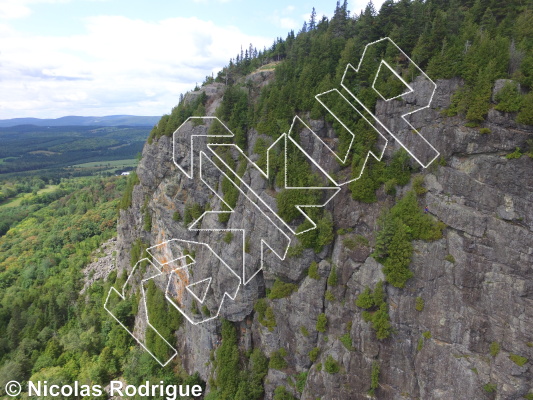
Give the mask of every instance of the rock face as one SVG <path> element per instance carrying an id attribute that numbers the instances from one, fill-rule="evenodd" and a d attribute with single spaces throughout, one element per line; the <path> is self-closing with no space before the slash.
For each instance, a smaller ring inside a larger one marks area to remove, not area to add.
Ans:
<path id="1" fill-rule="evenodd" d="M 533 137 L 533 127 L 516 124 L 510 115 L 491 110 L 484 125 L 491 133 L 481 135 L 478 128 L 465 128 L 465 121 L 458 117 L 446 117 L 439 111 L 449 105 L 450 97 L 461 83 L 457 80 L 440 81 L 431 108 L 412 116 L 411 122 L 441 154 L 446 161 L 422 171 L 428 191 L 422 198 L 432 215 L 447 225 L 442 239 L 432 242 L 415 241 L 411 266 L 414 276 L 402 290 L 386 285 L 387 297 L 394 334 L 386 340 L 379 341 L 354 301 L 366 286 L 372 287 L 383 278 L 382 266 L 370 257 L 379 214 L 395 200 L 379 189 L 377 203 L 363 204 L 353 200 L 345 187 L 327 208 L 332 212 L 336 230 L 344 228 L 319 255 L 308 249 L 299 256 L 271 263 L 249 284 L 242 287 L 235 301 L 227 303 L 221 314 L 238 325 L 242 349 L 258 347 L 267 355 L 283 347 L 287 350 L 288 367 L 282 371 L 270 369 L 265 381 L 265 399 L 272 399 L 274 389 L 282 384 L 300 399 L 366 399 L 370 388 L 372 363 L 380 365 L 379 386 L 375 392 L 378 399 L 519 399 L 533 388 L 533 159 L 525 156 L 514 160 L 504 157 Z M 187 204 L 198 203 L 216 209 L 221 205 L 205 186 L 185 177 L 172 162 L 172 138 L 162 137 L 145 147 L 137 172 L 141 183 L 134 188 L 131 208 L 121 212 L 118 230 L 117 261 L 119 269 L 130 269 L 130 247 L 137 237 L 152 245 L 174 238 L 202 241 L 207 232 L 188 232 L 184 223 L 172 220 L 175 210 L 183 215 Z M 206 382 L 212 373 L 209 361 L 210 353 L 217 345 L 220 323 L 217 319 L 197 326 L 187 323 L 177 332 L 176 344 L 185 369 L 190 373 L 197 371 Z M 252 306 L 277 277 L 299 284 L 298 290 L 288 297 L 267 301 L 276 318 L 276 326 L 271 330 L 261 324 Z M 235 215 L 230 218 L 227 228 L 239 228 L 245 220 L 267 230 L 256 211 L 240 195 Z M 385 119 L 409 109 L 416 99 L 406 97 L 403 101 L 379 102 L 376 109 L 378 117 Z M 242 251 L 242 243 L 235 238 L 228 244 L 222 242 L 222 231 L 218 251 L 230 258 Z M 289 377 L 309 370 L 306 386 L 301 394 L 288 384 Z M 208 86 L 209 105 L 219 104 L 223 89 Z M 368 245 L 348 246 L 346 239 L 355 234 L 364 235 L 369 241 Z M 322 366 L 330 356 L 338 362 L 340 371 L 331 375 Z M 318 263 L 320 279 L 311 279 L 304 273 L 313 260 Z M 324 312 L 328 320 L 326 332 L 316 332 L 316 320 Z M 338 285 L 328 286 L 327 278 L 333 265 L 337 267 Z M 142 230 L 144 212 L 152 215 L 151 232 Z M 312 127 L 326 137 L 328 128 L 316 120 Z M 348 332 L 354 347 L 349 350 L 339 339 Z M 520 367 L 510 357 L 512 353 L 530 360 Z M 321 350 L 313 363 L 307 354 L 316 346 Z M 499 353 L 491 356 L 489 348 L 494 341 L 500 345 Z M 216 221 L 206 221 L 207 227 L 219 228 L 224 226 Z M 425 300 L 423 309 L 415 308 L 417 296 Z M 260 181 L 258 176 L 249 174 L 249 182 Z M 264 76 L 251 79 L 262 86 Z M 496 390 L 491 394 L 487 384 L 495 384 Z M 325 300 L 327 290 L 336 300 Z M 250 149 L 257 137 L 249 137 Z M 400 196 L 409 188 L 402 188 L 396 196 Z M 215 304 L 207 304 L 212 312 Z M 214 105 L 207 112 L 214 113 Z"/>
<path id="2" fill-rule="evenodd" d="M 106 280 L 110 273 L 116 269 L 115 263 L 117 238 L 112 238 L 101 245 L 99 249 L 93 255 L 96 259 L 85 267 L 82 272 L 84 276 L 84 285 L 79 294 L 82 294 L 96 281 L 103 278 Z"/>

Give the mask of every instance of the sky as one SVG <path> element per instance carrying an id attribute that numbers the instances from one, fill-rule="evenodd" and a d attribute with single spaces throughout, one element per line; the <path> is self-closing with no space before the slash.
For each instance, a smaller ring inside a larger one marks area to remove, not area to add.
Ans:
<path id="1" fill-rule="evenodd" d="M 261 1 L 239 0 L 0 0 L 0 119 L 24 117 L 56 118 L 68 115 L 97 116 L 122 114 L 159 116 L 169 112 L 179 102 L 179 95 L 202 83 L 206 76 L 217 73 L 228 61 L 251 43 L 259 49 L 271 46 L 276 37 L 285 37 L 290 29 L 298 31 L 309 17 L 311 10 L 315 6 L 318 17 L 325 15 L 331 19 L 337 0 L 277 0 Z M 360 13 L 369 0 L 350 0 L 347 5 L 352 13 Z M 384 0 L 373 0 L 378 11 Z"/>

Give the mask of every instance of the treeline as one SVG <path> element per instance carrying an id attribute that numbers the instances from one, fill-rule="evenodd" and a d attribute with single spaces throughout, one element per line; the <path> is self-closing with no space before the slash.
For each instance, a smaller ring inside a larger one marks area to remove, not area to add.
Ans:
<path id="1" fill-rule="evenodd" d="M 41 170 L 46 169 L 69 166 L 83 163 L 94 162 L 101 162 L 128 159 L 133 159 L 142 149 L 145 141 L 137 141 L 132 143 L 128 143 L 116 148 L 111 149 L 107 148 L 103 149 L 85 150 L 66 150 L 62 153 L 47 154 L 43 153 L 34 154 L 26 153 L 18 157 L 9 158 L 0 164 L 0 174 L 38 170 L 42 174 Z"/>
<path id="2" fill-rule="evenodd" d="M 141 151 L 149 132 L 149 128 L 143 127 L 55 127 L 17 126 L 8 128 L 0 128 L 0 140 L 3 145 L 0 149 L 0 174 L 11 174 L 39 170 L 39 174 L 43 174 L 43 170 L 55 170 L 48 176 L 63 177 L 69 175 L 59 168 L 82 163 L 101 161 L 110 161 L 124 159 L 133 159 Z"/>
<path id="3" fill-rule="evenodd" d="M 135 141 L 141 141 L 145 140 L 149 129 L 144 127 L 88 127 L 82 126 L 60 127 L 41 127 L 24 125 L 6 128 L 0 128 L 0 138 L 5 146 L 0 149 L 0 158 L 15 157 L 31 152 L 38 151 L 42 151 L 59 152 L 81 150 L 94 150 L 104 147 L 108 147 Z"/>
<path id="4" fill-rule="evenodd" d="M 95 331 L 100 325 L 89 316 L 98 311 L 99 307 L 90 307 L 85 310 L 84 302 L 77 303 L 82 282 L 81 268 L 90 260 L 89 255 L 106 239 L 113 235 L 116 222 L 116 200 L 124 187 L 125 179 L 95 180 L 94 178 L 65 184 L 76 190 L 49 205 L 34 211 L 0 238 L 0 365 L 0 381 L 15 379 L 26 381 L 34 374 L 56 382 L 80 367 L 81 357 L 86 350 L 87 358 L 103 348 L 94 345 L 98 343 Z M 72 358 L 77 354 L 77 362 Z"/>
<path id="5" fill-rule="evenodd" d="M 218 82 L 228 84 L 228 91 L 234 85 L 240 86 L 246 92 L 253 89 L 240 78 L 266 64 L 277 61 L 275 81 L 262 89 L 257 103 L 249 104 L 250 112 L 242 114 L 244 126 L 257 128 L 260 132 L 275 136 L 287 129 L 295 114 L 311 111 L 313 117 L 325 116 L 322 107 L 315 102 L 314 95 L 339 86 L 342 75 L 348 63 L 357 63 L 366 44 L 388 36 L 433 79 L 459 77 L 465 80 L 464 89 L 456 96 L 455 107 L 451 112 L 462 112 L 471 122 L 480 123 L 491 106 L 490 91 L 495 79 L 510 78 L 521 84 L 522 91 L 529 92 L 533 84 L 533 0 L 514 0 L 506 2 L 495 0 L 436 0 L 422 1 L 402 0 L 397 2 L 387 0 L 378 12 L 371 1 L 360 14 L 351 14 L 346 1 L 341 5 L 338 1 L 333 18 L 318 18 L 315 12 L 298 33 L 291 31 L 285 39 L 277 38 L 270 48 L 258 52 L 247 50 L 233 59 L 215 77 L 208 77 L 204 83 Z M 187 103 L 182 95 L 179 103 L 169 115 L 164 116 L 151 134 L 152 138 L 171 134 L 189 116 L 200 115 L 206 98 L 199 96 Z M 522 122 L 531 124 L 532 107 L 531 94 L 518 93 L 523 97 L 517 110 L 523 113 Z M 361 87 L 369 87 L 372 83 L 363 78 L 358 82 Z M 400 69 L 398 73 L 405 76 L 414 72 Z"/>
<path id="6" fill-rule="evenodd" d="M 33 176 L 25 178 L 0 181 L 0 203 L 4 202 L 4 201 L 14 197 L 20 193 L 36 193 L 40 189 L 44 188 L 48 184 L 53 184 L 59 182 L 40 177 Z"/>
<path id="7" fill-rule="evenodd" d="M 2 392 L 7 381 L 47 380 L 49 384 L 67 384 L 77 380 L 82 384 L 95 384 L 108 385 L 109 379 L 124 376 L 130 384 L 138 384 L 146 379 L 163 380 L 167 383 L 202 383 L 199 379 L 168 369 L 162 370 L 149 354 L 134 347 L 134 341 L 109 315 L 102 306 L 111 285 L 121 286 L 125 278 L 112 273 L 107 282 L 97 281 L 82 296 L 80 292 L 84 281 L 81 271 L 91 260 L 101 243 L 115 235 L 119 200 L 126 186 L 126 177 L 87 178 L 61 182 L 62 190 L 69 193 L 47 205 L 19 207 L 26 210 L 27 216 L 0 238 L 0 384 Z"/>
<path id="8" fill-rule="evenodd" d="M 465 86 L 456 96 L 454 104 L 455 112 L 462 113 L 471 123 L 480 124 L 491 106 L 491 90 L 495 79 L 510 78 L 521 84 L 523 90 L 530 90 L 533 83 L 533 3 L 518 1 L 503 2 L 487 0 L 467 1 L 404 1 L 394 2 L 389 0 L 383 4 L 378 15 L 371 2 L 361 14 L 350 17 L 346 1 L 342 6 L 338 5 L 332 20 L 323 19 L 318 22 L 312 20 L 295 36 L 292 31 L 283 43 L 278 43 L 269 50 L 281 52 L 285 61 L 277 66 L 275 81 L 262 90 L 260 99 L 251 115 L 255 117 L 250 125 L 256 126 L 260 133 L 276 136 L 287 128 L 294 115 L 311 110 L 311 117 L 316 118 L 325 115 L 323 108 L 314 100 L 314 95 L 338 87 L 347 64 L 358 62 L 365 45 L 387 35 L 402 48 L 433 79 L 457 77 L 464 78 Z M 520 106 L 513 110 L 522 113 L 521 122 L 531 124 L 532 103 L 531 94 L 520 94 L 523 99 Z M 370 87 L 372 82 L 364 79 L 372 75 L 359 74 L 357 83 L 362 89 Z M 403 67 L 398 63 L 397 72 L 409 81 L 412 70 Z"/>
<path id="9" fill-rule="evenodd" d="M 70 184 L 62 183 L 54 190 L 39 194 L 38 191 L 44 188 L 46 184 L 44 180 L 36 177 L 23 179 L 19 181 L 14 180 L 6 181 L 0 186 L 0 197 L 5 203 L 13 201 L 16 196 L 25 193 L 32 193 L 20 201 L 20 205 L 16 206 L 5 204 L 0 204 L 0 237 L 9 231 L 9 229 L 32 213 L 73 191 L 80 188 Z M 54 184 L 54 180 L 49 180 L 48 183 Z"/>
<path id="10" fill-rule="evenodd" d="M 298 33 L 290 32 L 286 39 L 278 38 L 269 49 L 258 51 L 251 46 L 236 57 L 215 77 L 208 77 L 204 83 L 218 82 L 226 84 L 226 92 L 217 114 L 236 134 L 236 143 L 248 148 L 248 136 L 252 127 L 264 135 L 254 150 L 262 157 L 271 140 L 288 130 L 295 114 L 316 119 L 324 118 L 338 128 L 314 99 L 314 95 L 339 86 L 346 64 L 357 62 L 366 44 L 388 35 L 434 79 L 459 76 L 466 84 L 455 96 L 449 115 L 461 114 L 473 125 L 481 124 L 490 107 L 515 114 L 519 122 L 530 123 L 533 70 L 533 1 L 460 0 L 394 1 L 387 0 L 378 12 L 371 3 L 358 15 L 351 15 L 346 2 L 338 2 L 332 19 L 318 17 L 314 12 Z M 46 379 L 50 382 L 78 380 L 99 383 L 123 375 L 130 384 L 150 379 L 172 382 L 188 379 L 176 364 L 176 371 L 160 369 L 146 352 L 131 349 L 132 341 L 122 328 L 108 317 L 100 306 L 111 284 L 120 287 L 126 276 L 112 276 L 106 283 L 96 282 L 84 296 L 79 296 L 80 270 L 99 243 L 112 235 L 117 207 L 129 208 L 133 188 L 138 181 L 135 174 L 131 174 L 127 184 L 125 179 L 100 180 L 35 212 L 0 239 L 0 330 L 0 388 L 6 379 Z M 413 183 L 414 190 L 381 218 L 374 256 L 385 265 L 386 281 L 392 285 L 402 288 L 411 276 L 408 266 L 412 255 L 412 239 L 432 240 L 440 237 L 443 226 L 421 212 L 416 195 L 425 189 L 420 181 Z M 222 326 L 223 341 L 211 358 L 214 368 L 209 399 L 238 398 L 259 398 L 263 395 L 262 382 L 268 369 L 266 357 L 257 349 L 245 355 L 239 351 L 235 328 L 225 321 Z M 360 180 L 350 186 L 355 200 L 371 203 L 377 200 L 376 190 L 384 184 L 387 195 L 395 195 L 396 187 L 408 185 L 415 170 L 405 152 L 399 151 L 386 163 L 369 162 Z M 197 91 L 181 98 L 179 104 L 163 117 L 150 133 L 149 142 L 172 134 L 189 116 L 204 116 L 207 98 L 204 93 Z M 319 228 L 301 237 L 301 245 L 290 254 L 295 256 L 305 246 L 319 251 L 334 238 L 331 215 L 313 210 Z M 353 128 L 362 133 L 353 144 L 345 167 L 356 177 L 362 169 L 362 155 L 375 144 L 376 134 L 362 122 L 355 122 Z M 391 334 L 387 305 L 379 290 L 374 289 L 372 302 L 360 303 L 382 338 Z M 260 90 L 241 78 L 264 65 L 276 61 L 276 80 Z M 279 206 L 287 221 L 302 222 L 292 209 L 303 200 L 289 191 L 278 191 Z M 299 173 L 289 175 L 304 186 L 315 179 L 297 152 L 289 152 L 290 168 Z M 521 85 L 509 84 L 494 106 L 490 97 L 494 79 L 510 78 Z M 271 159 L 275 174 L 269 185 L 279 190 L 283 174 L 280 152 Z M 222 184 L 227 204 L 236 204 L 235 191 L 230 181 Z M 369 75 L 361 75 L 360 86 L 371 96 Z M 175 219 L 189 221 L 197 210 L 192 206 L 184 216 L 175 213 Z M 404 76 L 413 72 L 399 64 L 397 72 Z M 291 398 L 278 389 L 275 399 Z M 126 317 L 133 318 L 133 306 L 126 310 Z M 238 172 L 243 160 L 232 160 Z M 304 202 L 318 200 L 306 193 Z M 339 129 L 341 146 L 348 146 Z M 137 258 L 141 256 L 141 244 L 137 244 Z"/>
<path id="11" fill-rule="evenodd" d="M 358 62 L 366 44 L 388 35 L 399 46 L 433 79 L 459 77 L 463 79 L 465 85 L 454 95 L 451 107 L 443 112 L 449 115 L 461 114 L 471 127 L 482 124 L 490 108 L 513 113 L 519 123 L 533 124 L 533 7 L 533 1 L 461 0 L 397 1 L 387 0 L 378 12 L 371 1 L 360 14 L 351 14 L 346 1 L 338 2 L 332 19 L 318 17 L 314 11 L 298 33 L 291 31 L 285 39 L 278 38 L 269 49 L 257 52 L 251 47 L 236 57 L 214 78 L 208 78 L 204 84 L 214 81 L 227 84 L 224 97 L 217 114 L 235 133 L 235 142 L 242 147 L 247 147 L 249 130 L 253 127 L 261 134 L 276 138 L 283 132 L 287 132 L 295 115 L 325 120 L 332 124 L 339 138 L 339 149 L 349 151 L 346 166 L 350 166 L 354 177 L 358 177 L 363 169 L 366 154 L 373 149 L 378 136 L 363 119 L 344 118 L 351 130 L 359 133 L 349 149 L 351 135 L 313 98 L 317 94 L 338 87 L 347 64 Z M 204 115 L 206 98 L 203 94 L 188 98 L 182 96 L 179 103 L 169 115 L 165 115 L 150 134 L 150 141 L 162 135 L 170 136 L 188 117 Z M 355 199 L 368 202 L 375 201 L 375 189 L 388 182 L 390 191 L 394 190 L 393 179 L 381 163 L 370 160 L 361 179 L 350 186 Z M 267 63 L 277 62 L 274 81 L 260 90 L 242 77 Z M 360 93 L 366 104 L 375 104 L 377 96 L 372 89 L 373 71 L 363 71 L 357 76 Z M 406 63 L 396 60 L 392 67 L 408 81 L 412 80 L 414 72 Z M 494 81 L 503 78 L 512 79 L 495 99 L 496 104 L 492 103 L 491 95 Z M 342 116 L 352 111 L 344 104 L 337 104 L 336 115 Z M 386 57 L 388 49 L 386 45 L 375 49 L 375 57 Z M 402 186 L 408 182 L 396 182 Z M 262 143 L 264 149 L 268 143 Z"/>

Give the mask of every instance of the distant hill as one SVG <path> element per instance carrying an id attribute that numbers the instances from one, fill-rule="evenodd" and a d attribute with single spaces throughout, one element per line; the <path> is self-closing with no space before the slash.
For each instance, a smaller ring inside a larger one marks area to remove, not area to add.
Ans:
<path id="1" fill-rule="evenodd" d="M 161 116 L 144 116 L 122 115 L 113 115 L 111 116 L 94 117 L 72 116 L 67 116 L 55 119 L 23 118 L 17 118 L 0 120 L 0 127 L 11 127 L 21 125 L 31 125 L 43 127 L 74 126 L 154 126 L 159 120 Z"/>
<path id="2" fill-rule="evenodd" d="M 69 168 L 78 164 L 95 163 L 105 163 L 111 166 L 130 165 L 141 150 L 152 128 L 151 126 L 83 126 L 79 125 L 59 126 L 38 126 L 25 124 L 9 127 L 0 127 L 0 180 L 8 174 L 36 174 L 56 178 L 92 174 L 88 169 Z"/>

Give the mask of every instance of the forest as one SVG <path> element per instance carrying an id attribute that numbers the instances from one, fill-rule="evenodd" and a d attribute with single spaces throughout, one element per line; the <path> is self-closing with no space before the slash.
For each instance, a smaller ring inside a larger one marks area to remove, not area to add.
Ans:
<path id="1" fill-rule="evenodd" d="M 454 98 L 454 106 L 446 112 L 450 115 L 461 113 L 474 126 L 481 125 L 489 109 L 495 107 L 502 111 L 515 113 L 518 123 L 533 124 L 533 95 L 530 90 L 533 85 L 532 1 L 462 0 L 395 1 L 387 0 L 378 12 L 371 1 L 360 14 L 351 15 L 346 1 L 337 3 L 334 15 L 329 21 L 326 17 L 319 18 L 313 10 L 310 21 L 306 21 L 298 33 L 291 31 L 285 39 L 277 38 L 269 49 L 257 51 L 251 46 L 233 59 L 215 77 L 206 77 L 204 84 L 214 82 L 227 83 L 229 93 L 219 111 L 231 127 L 245 131 L 253 126 L 261 133 L 276 137 L 288 129 L 294 115 L 310 111 L 312 117 L 324 116 L 324 111 L 314 103 L 314 95 L 338 86 L 347 63 L 358 61 L 366 44 L 384 37 L 389 37 L 425 71 L 433 80 L 457 77 L 464 79 L 464 85 Z M 189 116 L 202 114 L 204 107 L 201 96 L 194 102 L 186 103 L 182 101 L 151 130 L 150 138 L 171 134 Z M 276 80 L 258 93 L 240 78 L 274 61 L 283 61 L 275 66 Z M 520 87 L 508 87 L 494 105 L 491 99 L 491 89 L 495 79 L 513 79 Z M 360 86 L 367 87 L 372 83 L 364 81 L 363 76 Z M 407 75 L 413 72 L 405 69 L 400 73 Z M 236 94 L 236 87 L 244 88 Z"/>
<path id="2" fill-rule="evenodd" d="M 263 136 L 249 152 L 254 152 L 264 159 L 266 149 L 282 133 L 288 131 L 296 114 L 305 121 L 323 119 L 332 124 L 340 140 L 340 148 L 349 152 L 343 173 L 356 177 L 362 172 L 367 152 L 375 148 L 378 136 L 361 117 L 354 120 L 347 105 L 337 101 L 332 107 L 341 120 L 350 121 L 348 127 L 357 134 L 350 148 L 347 131 L 314 99 L 314 95 L 338 87 L 348 63 L 355 63 L 360 57 L 366 44 L 388 36 L 434 80 L 458 77 L 465 82 L 453 96 L 452 105 L 441 113 L 447 116 L 463 116 L 467 126 L 477 128 L 482 135 L 491 131 L 482 124 L 491 108 L 508 113 L 519 123 L 533 126 L 533 2 L 517 0 L 503 3 L 495 0 L 429 1 L 387 0 L 378 11 L 370 1 L 362 13 L 352 15 L 348 9 L 348 1 L 338 2 L 331 20 L 318 17 L 313 8 L 309 22 L 305 21 L 299 33 L 291 31 L 285 39 L 277 38 L 270 48 L 258 51 L 251 45 L 235 57 L 214 77 L 206 77 L 204 84 L 215 82 L 227 84 L 217 115 L 235 134 L 235 142 L 244 149 L 248 147 L 247 136 L 252 129 Z M 385 163 L 370 159 L 361 177 L 349 185 L 353 199 L 367 203 L 376 202 L 375 191 L 384 185 L 388 194 L 396 193 L 396 187 L 408 185 L 412 173 L 418 172 L 418 166 L 411 163 L 407 153 L 400 151 Z M 206 95 L 202 94 L 188 103 L 182 97 L 180 103 L 153 128 L 148 139 L 148 143 L 163 135 L 170 136 L 188 117 L 205 115 Z M 289 222 L 294 220 L 301 232 L 311 226 L 294 211 L 294 204 L 312 204 L 317 201 L 315 192 L 285 190 L 277 195 L 277 204 L 280 215 Z M 301 245 L 319 251 L 332 237 L 327 215 L 315 207 L 308 212 L 319 228 L 300 236 Z M 299 151 L 290 151 L 289 160 L 290 176 L 298 177 L 291 186 L 311 186 L 310 181 L 316 179 Z M 371 86 L 371 72 L 363 65 L 358 78 L 359 97 L 373 109 L 378 98 Z M 259 90 L 245 76 L 275 62 L 275 81 Z M 270 160 L 273 173 L 272 187 L 280 188 L 284 171 L 283 153 L 278 149 L 277 156 Z M 407 82 L 413 80 L 414 70 L 391 58 L 391 63 Z M 233 185 L 223 185 L 224 199 L 230 206 L 236 204 L 238 195 Z M 527 146 L 512 153 L 508 157 L 533 156 L 533 140 Z M 495 99 L 491 98 L 492 88 L 496 79 L 509 79 Z M 386 59 L 390 49 L 385 43 L 375 53 Z M 242 161 L 236 168 L 245 167 Z M 446 164 L 441 158 L 437 163 Z"/>
<path id="3" fill-rule="evenodd" d="M 31 194 L 23 204 L 7 209 L 0 206 L 0 396 L 7 380 L 46 380 L 50 383 L 71 382 L 107 384 L 110 379 L 122 377 L 133 384 L 148 380 L 206 385 L 197 375 L 188 376 L 177 361 L 161 369 L 106 312 L 102 305 L 112 284 L 119 289 L 126 279 L 113 272 L 106 281 L 98 280 L 82 294 L 84 266 L 101 255 L 98 250 L 102 243 L 115 236 L 119 209 L 129 207 L 137 177 L 87 177 L 61 180 L 64 166 L 74 163 L 132 158 L 141 150 L 148 133 L 139 128 L 54 128 L 53 134 L 36 127 L 1 128 L 0 173 L 49 169 L 54 177 L 28 172 L 28 177 L 5 178 L 0 189 L 0 202 L 21 193 Z M 459 77 L 465 84 L 454 94 L 451 108 L 441 111 L 449 116 L 462 115 L 468 125 L 484 133 L 484 120 L 491 107 L 510 114 L 519 124 L 533 124 L 533 0 L 462 0 L 387 0 L 378 11 L 370 1 L 361 14 L 349 12 L 347 1 L 337 3 L 332 19 L 311 14 L 299 32 L 290 31 L 285 39 L 277 38 L 269 49 L 258 50 L 251 46 L 234 58 L 214 77 L 207 77 L 204 83 L 226 83 L 225 95 L 217 114 L 236 134 L 236 142 L 245 148 L 251 128 L 271 139 L 288 130 L 294 115 L 315 119 L 323 118 L 339 128 L 313 100 L 313 95 L 338 86 L 347 63 L 359 59 L 365 44 L 388 35 L 433 79 Z M 386 282 L 366 291 L 357 303 L 381 340 L 392 334 L 382 284 L 401 288 L 411 276 L 408 266 L 412 252 L 411 240 L 438 240 L 444 227 L 423 213 L 416 200 L 426 190 L 414 181 L 414 191 L 408 192 L 395 207 L 382 214 L 374 257 L 385 265 Z M 236 329 L 230 322 L 222 321 L 223 344 L 211 356 L 216 375 L 210 383 L 213 390 L 207 399 L 262 399 L 265 371 L 283 366 L 283 350 L 269 359 L 258 350 L 243 355 L 237 346 Z M 386 163 L 371 162 L 361 178 L 350 186 L 354 200 L 366 203 L 376 202 L 376 190 L 383 186 L 389 195 L 410 182 L 417 169 L 406 160 L 405 152 L 398 152 Z M 205 115 L 206 96 L 198 96 L 194 102 L 182 100 L 149 132 L 148 144 L 164 135 L 169 136 L 189 117 Z M 334 226 L 329 215 L 316 210 L 320 228 L 301 239 L 301 246 L 320 250 L 333 239 Z M 242 78 L 248 74 L 275 62 L 275 81 L 260 90 Z M 375 145 L 376 136 L 359 122 L 354 122 L 354 128 L 364 132 L 349 151 L 352 156 Z M 297 216 L 282 211 L 303 200 L 282 192 L 277 200 L 285 220 L 298 220 Z M 266 298 L 255 305 L 265 326 L 275 326 Z M 511 79 L 497 99 L 490 98 L 495 79 Z M 351 156 L 345 166 L 354 176 L 361 170 L 361 159 Z M 295 153 L 292 165 L 303 179 L 312 179 Z M 275 400 L 290 400 L 295 398 L 281 386 L 274 393 Z M 510 157 L 533 156 L 533 143 Z M 124 308 L 125 319 L 134 316 L 134 303 Z M 295 388 L 305 384 L 306 375 L 294 377 Z M 236 203 L 231 185 L 226 185 L 229 203 Z M 374 104 L 368 88 L 371 83 L 363 80 L 360 84 Z M 252 150 L 263 155 L 267 141 Z M 330 372 L 338 368 L 333 361 L 323 366 Z M 55 188 L 46 194 L 38 194 L 48 184 Z M 328 322 L 324 315 L 317 331 Z M 281 175 L 280 163 L 272 163 Z M 317 274 L 311 265 L 308 276 Z M 401 70 L 406 76 L 413 71 Z M 158 310 L 163 319 L 165 310 Z"/>
<path id="4" fill-rule="evenodd" d="M 190 377 L 172 370 L 162 370 L 149 354 L 134 346 L 133 339 L 111 318 L 102 305 L 110 286 L 121 280 L 114 271 L 105 282 L 97 281 L 84 294 L 80 294 L 84 282 L 82 268 L 102 255 L 98 249 L 102 243 L 115 236 L 118 206 L 126 185 L 126 177 L 88 177 L 61 181 L 53 198 L 21 206 L 18 212 L 24 216 L 21 221 L 14 224 L 0 239 L 0 381 L 2 388 L 8 380 L 46 380 L 50 384 L 78 381 L 82 384 L 108 384 L 111 377 L 124 376 L 131 384 L 154 378 L 163 379 L 169 383 L 201 383 L 197 377 Z"/>
<path id="5" fill-rule="evenodd" d="M 84 175 L 79 171 L 68 170 L 66 167 L 90 162 L 134 159 L 142 149 L 150 128 L 146 127 L 102 127 L 92 126 L 40 127 L 32 125 L 21 125 L 17 126 L 0 128 L 0 140 L 3 145 L 0 149 L 0 177 L 27 176 L 33 176 L 38 175 L 42 177 L 55 178 Z"/>

